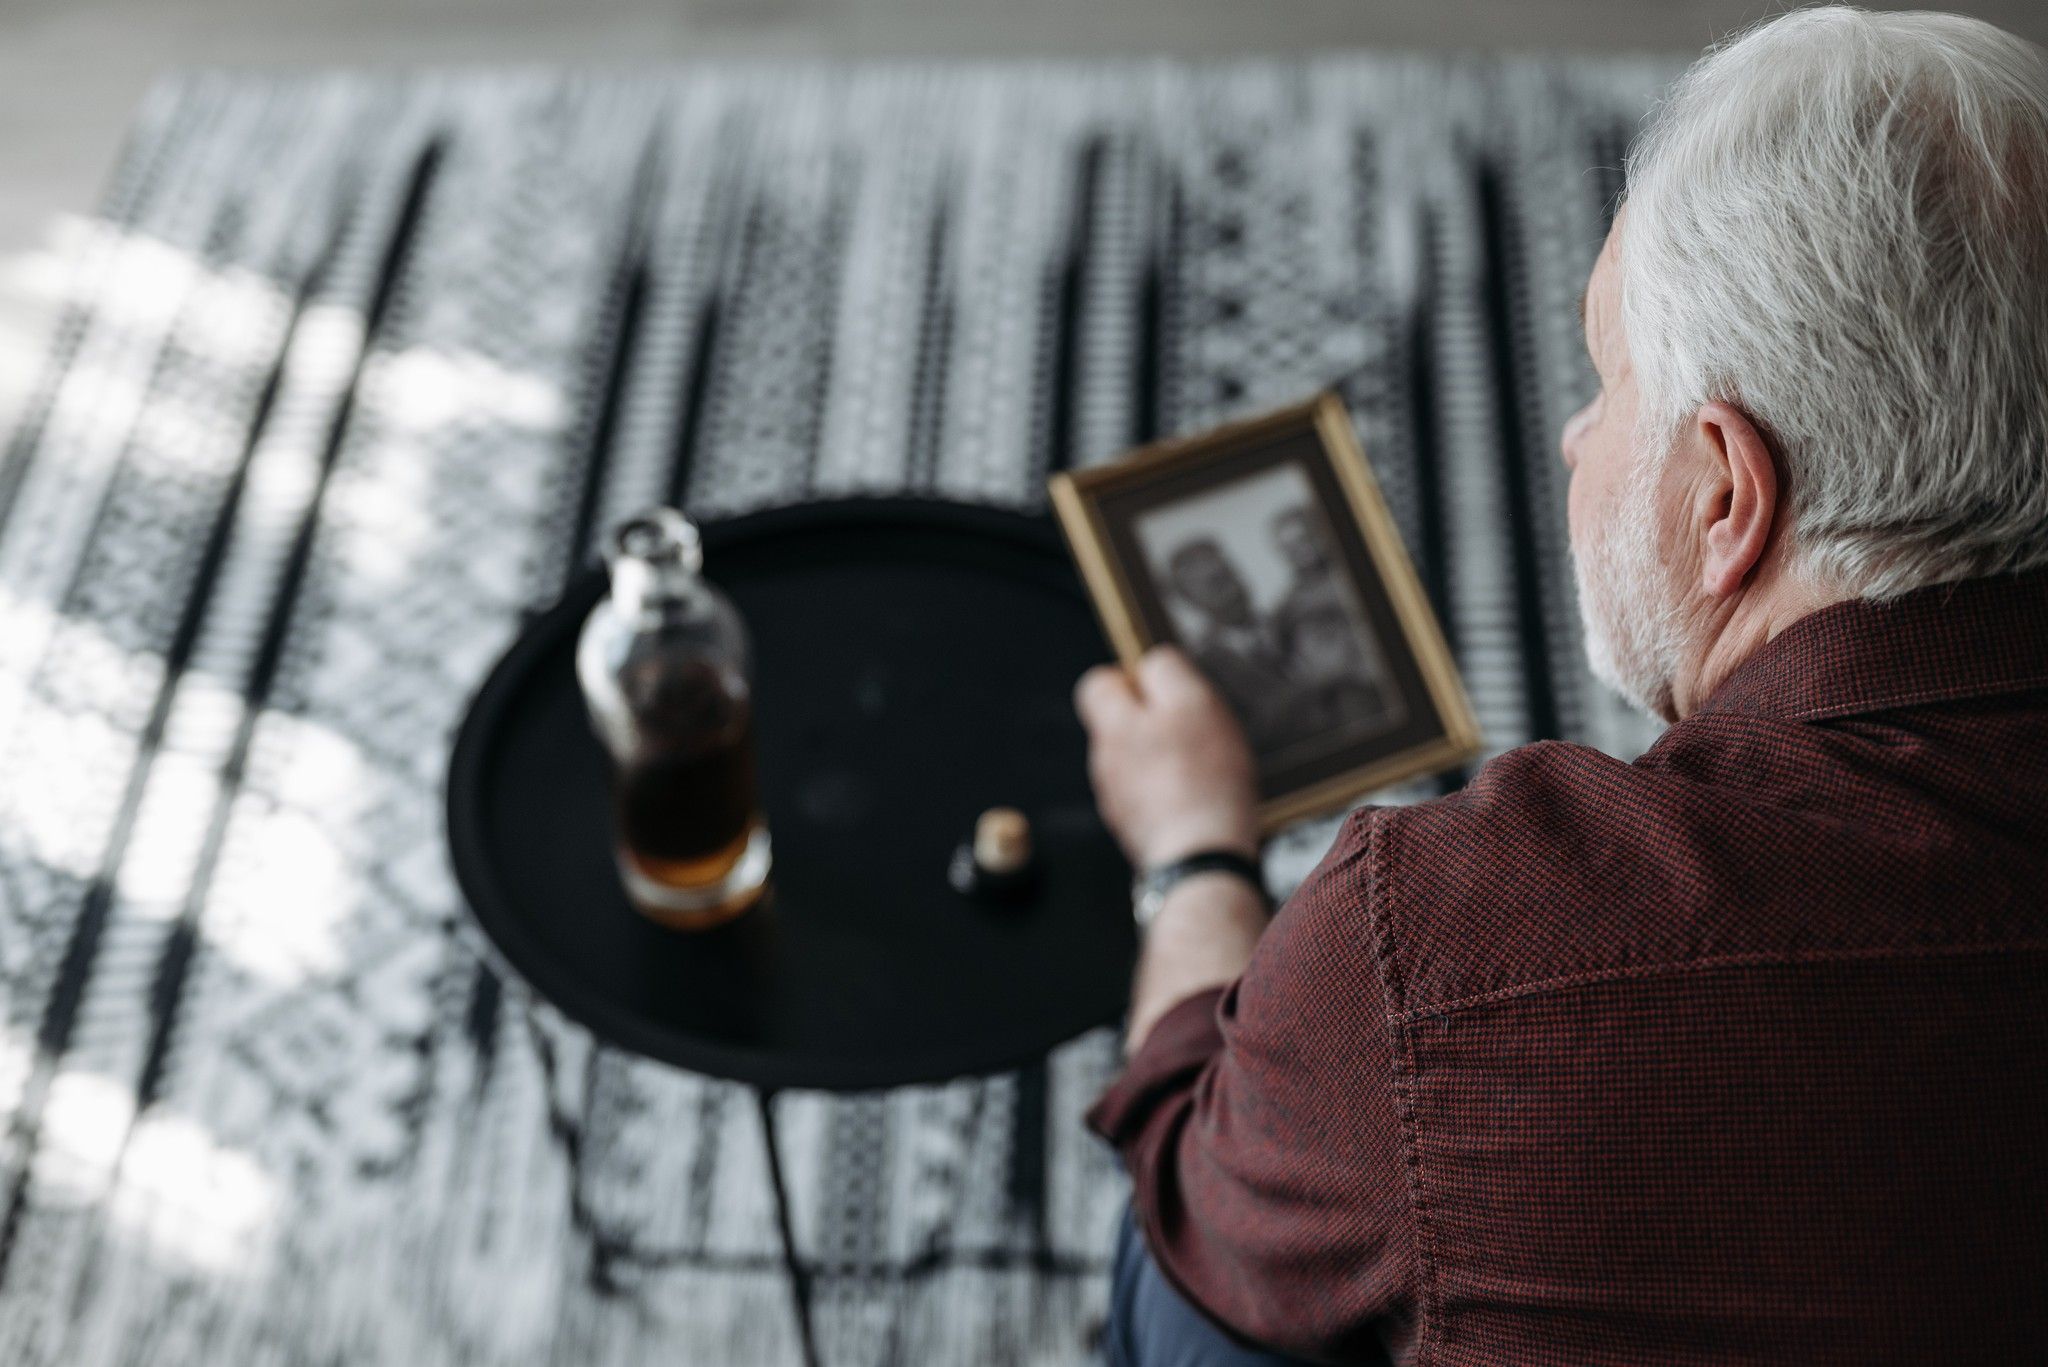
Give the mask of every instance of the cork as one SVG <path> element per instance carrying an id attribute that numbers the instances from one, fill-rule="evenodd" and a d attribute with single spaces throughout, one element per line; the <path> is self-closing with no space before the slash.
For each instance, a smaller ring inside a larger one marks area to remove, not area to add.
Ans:
<path id="1" fill-rule="evenodd" d="M 973 859 L 978 868 L 993 875 L 1017 872 L 1029 863 L 1031 857 L 1030 822 L 1020 810 L 1008 807 L 995 807 L 984 811 L 977 820 L 973 841 Z"/>

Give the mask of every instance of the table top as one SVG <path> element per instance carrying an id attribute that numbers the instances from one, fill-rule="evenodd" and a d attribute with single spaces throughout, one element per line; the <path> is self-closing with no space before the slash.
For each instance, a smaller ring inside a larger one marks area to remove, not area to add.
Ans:
<path id="1" fill-rule="evenodd" d="M 518 638 L 472 703 L 451 765 L 448 816 L 455 867 L 480 929 L 498 953 L 537 993 L 614 1045 L 683 1067 L 766 1087 L 856 1089 L 935 1081 L 1014 1067 L 1123 1010 L 1135 948 L 1124 863 L 1094 810 L 1085 775 L 1085 741 L 1069 701 L 1076 677 L 1108 654 L 1092 612 L 1048 519 L 931 500 L 855 499 L 774 510 L 703 527 L 707 575 L 733 598 L 754 637 L 758 770 L 776 857 L 770 901 L 721 929 L 688 934 L 658 927 L 629 909 L 612 861 L 607 759 L 590 730 L 572 672 L 575 633 L 605 587 L 593 569 Z M 948 885 L 947 862 L 982 810 L 999 804 L 1021 808 L 1031 819 L 1041 878 L 1028 900 L 1004 907 L 965 897 Z"/>

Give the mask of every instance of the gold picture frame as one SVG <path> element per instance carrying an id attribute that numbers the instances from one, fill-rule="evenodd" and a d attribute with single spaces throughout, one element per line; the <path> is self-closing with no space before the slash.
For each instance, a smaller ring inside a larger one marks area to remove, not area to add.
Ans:
<path id="1" fill-rule="evenodd" d="M 1168 640 L 1187 646 L 1247 725 L 1260 766 L 1262 832 L 1332 809 L 1373 790 L 1466 762 L 1483 743 L 1449 648 L 1371 471 L 1342 399 L 1326 391 L 1300 404 L 1196 436 L 1148 445 L 1106 465 L 1055 474 L 1048 483 L 1052 505 L 1118 660 L 1129 669 L 1150 646 Z M 1270 525 L 1254 532 L 1218 514 L 1240 509 L 1254 521 L 1264 508 Z M 1192 612 L 1208 630 L 1193 647 L 1184 639 Z M 1312 646 L 1335 665 L 1294 668 Z M 1345 720 L 1314 731 L 1323 717 Z M 1271 604 L 1258 607 L 1258 585 Z"/>

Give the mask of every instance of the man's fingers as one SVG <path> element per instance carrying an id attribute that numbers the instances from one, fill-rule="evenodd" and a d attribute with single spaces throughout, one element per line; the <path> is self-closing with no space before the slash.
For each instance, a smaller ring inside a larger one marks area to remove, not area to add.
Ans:
<path id="1" fill-rule="evenodd" d="M 1098 665 L 1085 673 L 1075 687 L 1075 705 L 1084 723 L 1092 729 L 1133 708 L 1154 703 L 1175 703 L 1214 695 L 1212 687 L 1183 651 L 1172 645 L 1154 646 L 1141 657 L 1133 672 L 1116 665 Z"/>
<path id="2" fill-rule="evenodd" d="M 1137 665 L 1139 686 L 1147 696 L 1169 700 L 1207 692 L 1210 685 L 1183 651 L 1172 645 L 1159 645 L 1148 650 Z"/>
<path id="3" fill-rule="evenodd" d="M 1136 703 L 1130 681 L 1122 668 L 1116 665 L 1098 665 L 1085 672 L 1077 682 L 1074 699 L 1076 709 L 1085 725 L 1092 729 Z"/>

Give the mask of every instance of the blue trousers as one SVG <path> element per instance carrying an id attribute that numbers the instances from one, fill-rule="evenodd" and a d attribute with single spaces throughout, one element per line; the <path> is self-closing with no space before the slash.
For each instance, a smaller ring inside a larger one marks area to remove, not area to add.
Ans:
<path id="1" fill-rule="evenodd" d="M 1109 1312 L 1103 1339 L 1109 1367 L 1306 1367 L 1302 1360 L 1269 1351 L 1245 1348 L 1230 1340 L 1196 1309 L 1165 1279 L 1150 1255 L 1132 1213 L 1127 1209 L 1119 1232 L 1113 1264 Z"/>

